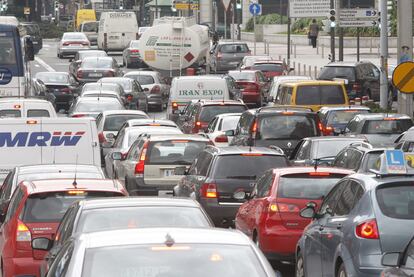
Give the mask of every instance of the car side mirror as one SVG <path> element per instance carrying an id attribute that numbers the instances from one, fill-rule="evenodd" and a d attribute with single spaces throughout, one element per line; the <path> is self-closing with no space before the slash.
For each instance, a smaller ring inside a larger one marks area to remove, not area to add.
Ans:
<path id="1" fill-rule="evenodd" d="M 383 266 L 392 267 L 396 267 L 400 265 L 401 257 L 402 259 L 402 254 L 398 252 L 391 252 L 389 253 L 385 253 L 382 257 L 382 258 L 381 262 Z"/>
<path id="2" fill-rule="evenodd" d="M 188 173 L 187 168 L 184 166 L 180 167 L 176 167 L 174 171 L 174 175 L 183 176 L 183 175 L 187 175 Z"/>
<path id="3" fill-rule="evenodd" d="M 47 238 L 41 237 L 37 237 L 39 238 L 34 238 L 31 243 L 34 250 L 39 250 L 48 251 L 52 248 L 53 244 L 53 241 Z"/>
<path id="4" fill-rule="evenodd" d="M 115 160 L 119 160 L 119 161 L 123 160 L 123 156 L 121 152 L 113 152 L 111 153 L 111 157 L 115 162 Z"/>
<path id="5" fill-rule="evenodd" d="M 235 134 L 235 130 L 228 130 L 224 132 L 224 135 L 227 136 L 234 136 Z"/>
<path id="6" fill-rule="evenodd" d="M 305 208 L 300 211 L 300 216 L 304 218 L 314 218 L 316 214 L 316 203 L 314 202 L 309 202 L 306 206 Z"/>

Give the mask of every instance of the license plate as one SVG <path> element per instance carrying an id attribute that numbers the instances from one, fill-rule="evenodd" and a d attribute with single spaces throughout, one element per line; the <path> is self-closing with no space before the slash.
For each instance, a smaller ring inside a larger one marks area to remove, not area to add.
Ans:
<path id="1" fill-rule="evenodd" d="M 83 45 L 80 44 L 71 44 L 68 46 L 73 47 L 78 47 Z"/>
<path id="2" fill-rule="evenodd" d="M 175 175 L 175 170 L 164 170 L 164 177 L 176 176 Z"/>
<path id="3" fill-rule="evenodd" d="M 173 197 L 173 191 L 171 190 L 161 190 L 159 191 L 158 192 L 158 196 L 161 197 Z"/>
<path id="4" fill-rule="evenodd" d="M 92 77 L 102 77 L 102 73 L 90 73 L 89 76 Z"/>

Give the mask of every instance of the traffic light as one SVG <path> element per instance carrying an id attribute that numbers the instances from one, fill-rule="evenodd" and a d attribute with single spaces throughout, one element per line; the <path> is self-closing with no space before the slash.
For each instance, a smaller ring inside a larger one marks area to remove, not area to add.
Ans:
<path id="1" fill-rule="evenodd" d="M 172 0 L 171 3 L 171 9 L 174 13 L 175 12 L 177 11 L 176 6 L 176 0 Z"/>
<path id="2" fill-rule="evenodd" d="M 123 10 L 122 9 L 124 8 L 124 5 L 123 0 L 120 0 L 119 3 L 119 9 Z"/>
<path id="3" fill-rule="evenodd" d="M 242 9 L 242 5 L 241 0 L 236 0 L 236 9 Z"/>
<path id="4" fill-rule="evenodd" d="M 336 25 L 336 11 L 335 9 L 331 9 L 329 13 L 330 27 L 334 28 Z"/>
<path id="5" fill-rule="evenodd" d="M 56 0 L 54 3 L 55 12 L 56 11 L 60 10 L 59 9 L 59 5 L 60 5 L 59 1 Z"/>

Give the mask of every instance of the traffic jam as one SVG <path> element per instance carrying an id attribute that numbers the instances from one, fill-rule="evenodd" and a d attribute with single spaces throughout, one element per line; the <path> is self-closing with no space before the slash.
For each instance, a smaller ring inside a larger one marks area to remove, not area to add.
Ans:
<path id="1" fill-rule="evenodd" d="M 14 17 L 0 16 L 0 45 L 9 56 L 0 56 L 1 81 L 0 116 L 0 223 L 0 250 L 2 277 L 85 276 L 153 277 L 170 276 L 210 276 L 383 277 L 412 276 L 414 272 L 414 125 L 411 116 L 390 112 L 379 113 L 374 107 L 379 98 L 379 82 L 365 82 L 379 70 L 370 62 L 334 62 L 324 67 L 317 79 L 294 75 L 287 63 L 267 55 L 253 56 L 247 42 L 216 40 L 208 26 L 196 24 L 192 18 L 166 17 L 158 19 L 148 28 L 139 29 L 135 13 L 126 11 L 108 11 L 101 14 L 99 20 L 80 22 L 77 31 L 65 32 L 53 50 L 54 59 L 68 63 L 67 71 L 41 71 L 28 75 L 27 67 L 43 50 L 25 30 L 36 30 L 35 23 L 20 23 Z M 367 76 L 357 74 L 360 67 L 364 67 Z M 24 76 L 15 74 L 23 69 Z"/>

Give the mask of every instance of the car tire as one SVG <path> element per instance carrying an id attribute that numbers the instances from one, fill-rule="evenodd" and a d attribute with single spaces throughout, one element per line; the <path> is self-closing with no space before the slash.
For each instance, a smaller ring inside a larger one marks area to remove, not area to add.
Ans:
<path id="1" fill-rule="evenodd" d="M 297 258 L 295 268 L 295 277 L 305 277 L 304 264 L 304 260 L 302 255 L 300 251 L 299 251 L 297 255 Z"/>
<path id="2" fill-rule="evenodd" d="M 347 277 L 346 268 L 345 270 L 345 266 L 342 262 L 341 265 L 340 265 L 336 276 L 339 277 Z"/>

